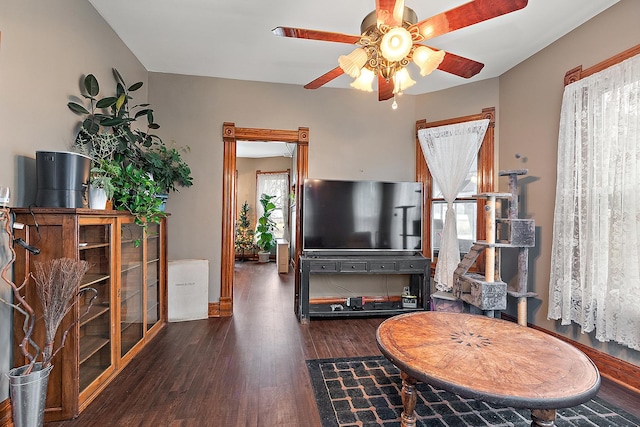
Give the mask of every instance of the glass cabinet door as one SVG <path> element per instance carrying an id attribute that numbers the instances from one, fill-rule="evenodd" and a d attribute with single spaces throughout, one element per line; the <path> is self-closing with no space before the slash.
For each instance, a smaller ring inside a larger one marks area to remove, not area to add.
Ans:
<path id="1" fill-rule="evenodd" d="M 79 257 L 89 263 L 90 267 L 83 279 L 80 289 L 82 291 L 79 304 L 80 317 L 79 340 L 79 392 L 83 391 L 104 372 L 113 366 L 111 326 L 112 310 L 111 303 L 112 299 L 111 262 L 111 224 L 79 225 Z M 93 305 L 89 309 L 89 302 L 94 296 Z"/>
<path id="2" fill-rule="evenodd" d="M 143 228 L 133 222 L 121 224 L 121 256 L 120 311 L 120 357 L 125 356 L 143 337 L 143 317 L 144 313 L 143 300 Z"/>
<path id="3" fill-rule="evenodd" d="M 146 293 L 146 330 L 150 329 L 160 320 L 160 290 L 159 286 L 160 272 L 160 228 L 159 224 L 149 224 L 147 231 L 146 248 Z"/>

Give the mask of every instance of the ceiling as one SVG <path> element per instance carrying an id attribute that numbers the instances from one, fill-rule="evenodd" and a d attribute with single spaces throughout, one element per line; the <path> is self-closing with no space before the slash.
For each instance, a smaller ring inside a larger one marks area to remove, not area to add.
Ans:
<path id="1" fill-rule="evenodd" d="M 275 36 L 271 30 L 277 26 L 286 26 L 359 35 L 361 20 L 375 8 L 375 0 L 134 0 L 89 0 L 148 71 L 298 85 L 302 86 L 337 66 L 337 56 L 353 51 L 353 47 L 347 44 Z M 465 79 L 436 70 L 428 77 L 420 77 L 414 64 L 408 67 L 417 84 L 405 92 L 415 95 L 444 89 L 474 81 L 497 77 L 602 11 L 615 4 L 618 0 L 530 0 L 524 9 L 429 40 L 428 45 L 485 63 L 484 69 L 472 79 Z M 405 0 L 405 5 L 413 9 L 421 20 L 463 4 L 469 0 Z M 343 74 L 325 87 L 349 88 L 352 78 Z"/>
<path id="2" fill-rule="evenodd" d="M 89 0 L 148 71 L 298 85 L 301 87 L 337 66 L 337 56 L 350 53 L 355 48 L 347 44 L 278 37 L 270 31 L 279 25 L 358 35 L 362 18 L 375 9 L 376 0 L 134 0 Z M 471 79 L 465 79 L 437 70 L 425 77 L 420 77 L 414 64 L 409 69 L 417 84 L 405 92 L 413 96 L 485 79 L 497 77 L 612 5 L 619 0 L 530 0 L 524 9 L 429 40 L 428 45 L 485 63 L 483 70 Z M 290 156 L 291 148 L 281 143 L 238 142 L 237 157 L 257 157 Z M 419 21 L 463 4 L 469 0 L 405 0 L 405 5 L 416 11 Z M 351 78 L 344 74 L 324 86 L 350 89 Z"/>

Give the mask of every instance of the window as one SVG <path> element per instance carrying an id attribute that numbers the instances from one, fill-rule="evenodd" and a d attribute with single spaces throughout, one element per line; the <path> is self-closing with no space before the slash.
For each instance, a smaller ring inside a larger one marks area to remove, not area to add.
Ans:
<path id="1" fill-rule="evenodd" d="M 468 175 L 464 189 L 459 195 L 454 204 L 457 215 L 457 229 L 461 255 L 468 252 L 474 241 L 486 239 L 485 228 L 477 224 L 484 224 L 484 200 L 477 200 L 471 197 L 476 194 L 495 191 L 493 187 L 494 167 L 494 142 L 495 108 L 483 109 L 481 114 L 428 123 L 424 120 L 418 121 L 416 125 L 416 133 L 420 129 L 473 121 L 483 119 L 489 119 L 490 123 L 477 156 L 477 160 Z M 444 216 L 446 209 L 446 204 L 441 192 L 433 180 L 427 166 L 416 134 L 416 179 L 424 184 L 424 226 L 423 237 L 425 241 L 423 247 L 423 254 L 432 259 L 432 274 L 437 264 L 438 253 L 440 246 L 440 234 L 443 228 Z M 484 268 L 482 254 L 476 263 L 480 270 Z"/>
<path id="2" fill-rule="evenodd" d="M 256 188 L 256 208 L 257 218 L 263 215 L 263 211 L 260 199 L 262 194 L 267 194 L 275 197 L 273 201 L 276 207 L 270 218 L 276 223 L 276 231 L 274 234 L 276 238 L 282 238 L 289 240 L 288 214 L 289 208 L 289 171 L 279 172 L 264 172 L 258 171 L 256 174 L 257 183 Z"/>
<path id="3" fill-rule="evenodd" d="M 594 332 L 595 338 L 602 342 L 614 341 L 640 351 L 640 271 L 638 267 L 640 234 L 640 199 L 638 195 L 640 184 L 640 125 L 640 54 L 581 78 L 565 87 L 562 104 L 558 142 L 558 161 L 549 291 L 549 319 L 560 319 L 562 325 L 579 324 L 583 333 Z"/>
<path id="4" fill-rule="evenodd" d="M 456 228 L 458 233 L 459 247 L 461 254 L 465 254 L 470 250 L 471 246 L 476 239 L 477 227 L 478 220 L 477 215 L 477 201 L 471 197 L 478 193 L 478 165 L 477 156 L 465 180 L 465 186 L 458 196 L 454 205 L 457 218 Z M 436 182 L 433 182 L 431 194 L 431 218 L 430 223 L 431 233 L 431 259 L 437 258 L 440 247 L 440 239 L 443 227 L 447 204 L 440 189 L 438 187 Z"/>

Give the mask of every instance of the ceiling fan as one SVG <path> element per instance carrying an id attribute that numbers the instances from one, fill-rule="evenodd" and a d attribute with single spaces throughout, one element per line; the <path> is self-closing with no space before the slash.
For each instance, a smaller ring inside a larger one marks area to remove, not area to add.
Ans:
<path id="1" fill-rule="evenodd" d="M 339 66 L 303 86 L 307 89 L 316 89 L 345 73 L 355 79 L 351 86 L 364 91 L 373 91 L 373 82 L 377 76 L 379 101 L 386 101 L 415 84 L 405 67 L 413 61 L 420 69 L 420 75 L 425 76 L 437 69 L 468 79 L 479 73 L 484 66 L 482 63 L 447 52 L 429 47 L 421 43 L 435 37 L 522 9 L 527 5 L 528 0 L 477 0 L 468 2 L 450 10 L 420 21 L 413 10 L 405 6 L 405 0 L 376 0 L 376 9 L 365 17 L 361 25 L 361 35 L 353 35 L 289 27 L 277 27 L 271 31 L 278 36 L 318 40 L 359 45 L 354 51 L 338 58 Z"/>

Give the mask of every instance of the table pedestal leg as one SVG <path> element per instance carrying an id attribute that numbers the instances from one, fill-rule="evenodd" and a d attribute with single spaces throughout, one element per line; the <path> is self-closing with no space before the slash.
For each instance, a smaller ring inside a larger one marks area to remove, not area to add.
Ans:
<path id="1" fill-rule="evenodd" d="M 404 372 L 401 371 L 401 376 L 403 385 L 401 394 L 403 406 L 403 411 L 401 417 L 401 427 L 416 427 L 416 422 L 415 410 L 416 402 L 416 387 L 415 389 L 416 380 Z"/>
<path id="2" fill-rule="evenodd" d="M 532 420 L 531 427 L 551 427 L 555 426 L 556 410 L 554 409 L 547 410 L 541 409 L 532 409 L 531 414 Z"/>

